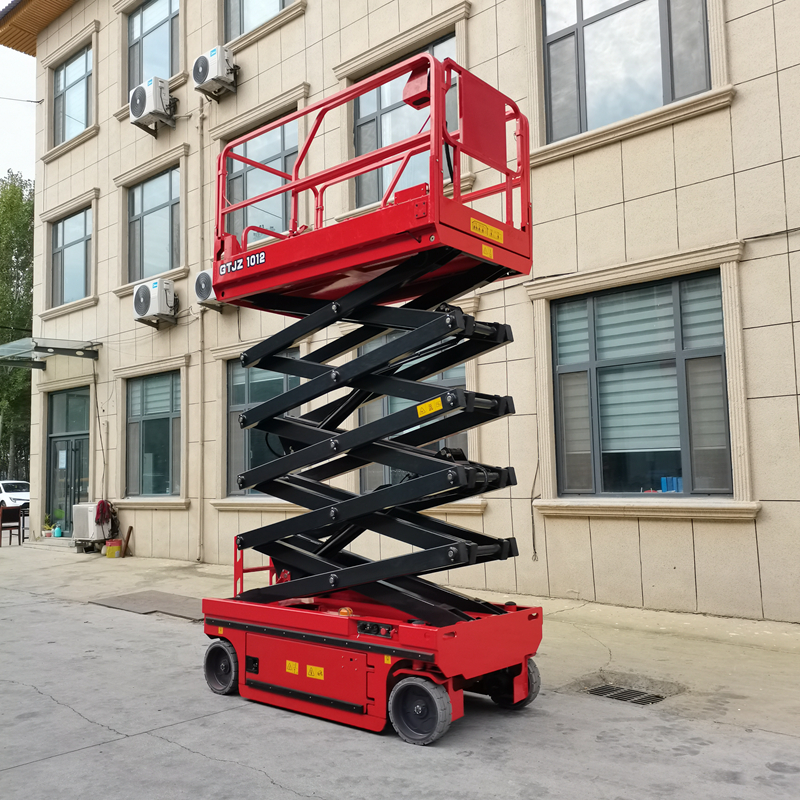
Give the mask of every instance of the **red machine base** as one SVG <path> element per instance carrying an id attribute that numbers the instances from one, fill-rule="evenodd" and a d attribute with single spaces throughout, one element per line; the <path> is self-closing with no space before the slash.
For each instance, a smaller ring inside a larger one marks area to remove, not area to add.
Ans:
<path id="1" fill-rule="evenodd" d="M 539 692 L 539 674 L 532 660 L 542 638 L 542 610 L 507 604 L 499 615 L 476 615 L 471 620 L 440 628 L 404 617 L 401 611 L 373 602 L 353 591 L 340 591 L 327 596 L 265 604 L 225 599 L 204 599 L 205 632 L 213 641 L 205 659 L 206 679 L 213 690 L 221 694 L 238 693 L 253 700 L 374 731 L 382 731 L 389 719 L 403 740 L 426 745 L 444 734 L 452 721 L 464 715 L 463 691 L 487 694 L 501 707 L 516 709 L 526 706 Z"/>

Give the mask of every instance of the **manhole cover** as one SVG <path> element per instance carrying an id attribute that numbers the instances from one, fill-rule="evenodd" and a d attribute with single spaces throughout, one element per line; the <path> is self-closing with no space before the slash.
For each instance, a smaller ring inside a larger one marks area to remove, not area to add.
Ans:
<path id="1" fill-rule="evenodd" d="M 618 686 L 606 684 L 586 690 L 589 694 L 600 696 L 641 705 L 649 705 L 663 701 L 665 697 L 661 695 L 653 694 Z"/>

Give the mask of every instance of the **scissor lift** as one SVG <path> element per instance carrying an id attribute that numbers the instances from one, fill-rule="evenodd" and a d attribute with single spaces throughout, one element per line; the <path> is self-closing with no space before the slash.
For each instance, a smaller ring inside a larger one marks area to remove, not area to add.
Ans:
<path id="1" fill-rule="evenodd" d="M 219 157 L 213 287 L 222 301 L 279 314 L 296 320 L 240 356 L 244 368 L 266 370 L 300 379 L 294 388 L 241 414 L 240 425 L 268 436 L 277 457 L 238 476 L 239 488 L 259 491 L 307 510 L 303 513 L 235 536 L 234 597 L 204 600 L 205 631 L 212 639 L 205 658 L 205 675 L 211 689 L 377 731 L 390 720 L 404 740 L 423 745 L 437 740 L 463 712 L 463 690 L 487 694 L 502 708 L 526 707 L 539 691 L 539 674 L 532 659 L 541 641 L 541 609 L 492 604 L 448 589 L 419 576 L 517 556 L 516 541 L 468 530 L 424 513 L 436 507 L 515 485 L 514 468 L 475 463 L 459 449 L 437 446 L 447 438 L 515 412 L 512 398 L 439 385 L 430 378 L 513 341 L 509 325 L 475 320 L 451 302 L 494 281 L 531 271 L 531 230 L 528 122 L 514 102 L 448 59 L 442 63 L 425 53 L 410 59 L 333 96 L 228 144 Z M 329 168 L 312 171 L 310 152 L 332 111 L 339 113 L 357 98 L 399 79 L 407 105 L 422 110 L 418 134 Z M 325 219 L 325 192 L 376 169 L 394 169 L 381 201 L 362 215 L 337 223 Z M 245 158 L 242 144 L 281 125 L 296 122 L 309 126 L 290 174 Z M 235 160 L 273 175 L 281 185 L 252 199 L 233 202 L 226 196 L 229 167 Z M 253 226 L 230 233 L 232 216 L 278 196 L 290 210 L 288 230 L 280 233 Z M 371 464 L 387 466 L 404 479 L 361 494 L 343 489 L 341 478 Z M 360 427 L 347 424 L 364 404 L 385 396 L 405 401 L 403 409 Z M 359 537 L 367 531 L 398 543 L 392 556 L 375 561 L 359 554 Z M 401 190 L 395 189 L 414 155 L 428 160 L 427 182 Z M 462 194 L 461 163 L 468 156 L 481 171 L 487 188 Z M 244 590 L 244 574 L 266 570 L 269 585 Z M 248 548 L 270 557 L 267 567 L 244 567 Z M 457 92 L 458 122 L 446 123 L 447 92 Z M 474 201 L 495 197 L 495 216 L 473 209 Z M 347 323 L 341 335 L 324 335 L 336 323 Z M 285 352 L 303 343 L 304 355 L 293 359 Z M 253 231 L 269 238 L 247 244 Z"/>

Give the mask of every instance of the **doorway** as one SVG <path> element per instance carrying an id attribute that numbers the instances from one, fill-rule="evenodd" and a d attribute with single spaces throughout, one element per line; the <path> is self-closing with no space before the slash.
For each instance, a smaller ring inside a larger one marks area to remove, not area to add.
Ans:
<path id="1" fill-rule="evenodd" d="M 89 502 L 89 468 L 90 438 L 89 433 L 90 411 L 90 392 L 88 386 L 49 394 L 47 497 L 45 510 L 52 524 L 61 526 L 63 536 L 71 536 L 73 529 L 73 505 Z"/>

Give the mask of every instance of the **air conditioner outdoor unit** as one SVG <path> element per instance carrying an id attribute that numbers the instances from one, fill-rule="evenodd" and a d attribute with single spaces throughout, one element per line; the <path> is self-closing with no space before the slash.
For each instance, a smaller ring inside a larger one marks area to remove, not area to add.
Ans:
<path id="1" fill-rule="evenodd" d="M 129 98 L 129 118 L 131 123 L 147 130 L 151 133 L 155 133 L 155 129 L 147 127 L 161 122 L 175 128 L 174 113 L 176 101 L 170 97 L 168 81 L 158 77 L 153 77 L 131 90 Z"/>
<path id="2" fill-rule="evenodd" d="M 72 537 L 75 542 L 81 541 L 98 542 L 104 541 L 110 530 L 110 523 L 105 525 L 99 525 L 95 523 L 97 503 L 82 503 L 73 506 L 73 528 Z"/>
<path id="3" fill-rule="evenodd" d="M 195 89 L 208 97 L 218 100 L 224 93 L 236 91 L 236 74 L 239 68 L 233 64 L 233 53 L 226 47 L 219 45 L 195 59 L 192 71 L 192 75 Z"/>
<path id="4" fill-rule="evenodd" d="M 133 303 L 134 319 L 148 324 L 155 325 L 160 321 L 170 322 L 174 323 L 177 310 L 177 298 L 175 294 L 173 281 L 165 279 L 154 279 L 135 285 L 133 295 Z"/>
<path id="5" fill-rule="evenodd" d="M 213 274 L 212 270 L 204 270 L 199 272 L 196 278 L 194 287 L 195 291 L 195 298 L 199 305 L 221 311 L 224 305 L 217 297 L 213 287 Z"/>

